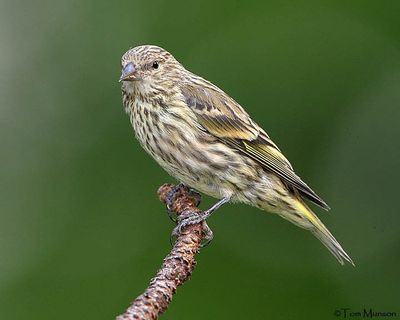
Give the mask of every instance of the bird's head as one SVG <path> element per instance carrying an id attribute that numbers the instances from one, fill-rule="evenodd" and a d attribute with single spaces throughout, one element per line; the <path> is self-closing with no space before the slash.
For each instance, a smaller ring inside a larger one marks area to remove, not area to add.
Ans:
<path id="1" fill-rule="evenodd" d="M 156 94 L 161 91 L 165 91 L 173 87 L 173 84 L 177 79 L 180 70 L 184 70 L 181 64 L 167 51 L 157 46 L 149 45 L 142 45 L 129 50 L 122 56 L 121 63 L 122 73 L 119 81 L 122 82 L 122 89 L 131 93 L 138 92 L 142 95 L 152 94 Z"/>

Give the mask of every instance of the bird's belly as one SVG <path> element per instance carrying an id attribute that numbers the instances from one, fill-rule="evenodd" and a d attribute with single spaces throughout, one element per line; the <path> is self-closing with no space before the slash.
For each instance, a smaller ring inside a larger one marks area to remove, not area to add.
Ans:
<path id="1" fill-rule="evenodd" d="M 156 120 L 149 110 L 145 112 L 142 105 L 141 114 L 131 115 L 131 120 L 137 138 L 144 149 L 171 175 L 180 181 L 210 196 L 217 198 L 235 195 L 248 186 L 250 182 L 247 176 L 257 174 L 247 162 L 246 158 L 231 148 L 220 142 L 214 137 L 199 129 L 195 124 L 180 122 L 167 116 L 158 115 Z"/>
<path id="2" fill-rule="evenodd" d="M 144 149 L 155 159 L 158 164 L 179 181 L 203 193 L 216 198 L 231 197 L 231 201 L 243 202 L 272 211 L 279 206 L 280 195 L 275 190 L 277 186 L 284 191 L 278 178 L 266 172 L 256 163 L 236 150 L 228 146 L 198 127 L 196 123 L 185 118 L 177 119 L 171 114 L 160 111 L 156 111 L 154 106 L 141 104 L 131 112 L 130 117 L 137 138 Z"/>

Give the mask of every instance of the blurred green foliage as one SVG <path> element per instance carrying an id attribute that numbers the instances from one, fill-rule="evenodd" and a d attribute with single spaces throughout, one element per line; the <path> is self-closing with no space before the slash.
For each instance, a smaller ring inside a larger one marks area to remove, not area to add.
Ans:
<path id="1" fill-rule="evenodd" d="M 130 47 L 142 44 L 157 44 L 169 50 L 189 69 L 216 83 L 243 105 L 274 139 L 294 165 L 296 170 L 333 208 L 328 214 L 317 209 L 321 218 L 355 261 L 356 267 L 341 267 L 325 248 L 309 234 L 274 216 L 243 205 L 228 205 L 208 221 L 215 234 L 213 244 L 201 252 L 193 279 L 179 290 L 164 319 L 332 319 L 337 308 L 358 310 L 364 307 L 399 313 L 400 215 L 398 204 L 400 113 L 400 2 L 356 1 L 217 1 L 18 1 L 2 0 L 0 4 L 0 134 L 1 138 L 0 265 L 0 319 L 110 319 L 125 310 L 131 300 L 143 290 L 170 248 L 168 238 L 173 227 L 156 195 L 157 186 L 173 180 L 144 153 L 135 140 L 128 119 L 122 109 L 119 84 L 120 56 Z M 204 209 L 215 200 L 206 198 L 203 204 Z"/>

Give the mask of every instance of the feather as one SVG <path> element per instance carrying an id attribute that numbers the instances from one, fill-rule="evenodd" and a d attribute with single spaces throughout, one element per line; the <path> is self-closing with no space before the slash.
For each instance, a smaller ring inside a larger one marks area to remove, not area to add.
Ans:
<path id="1" fill-rule="evenodd" d="M 270 138 L 265 131 L 256 124 L 239 104 L 227 95 L 221 90 L 209 82 L 199 77 L 193 75 L 190 82 L 183 82 L 179 84 L 183 98 L 186 103 L 196 115 L 198 121 L 203 128 L 222 142 L 234 148 L 257 162 L 266 170 L 275 174 L 291 189 L 323 208 L 329 211 L 329 206 L 305 183 L 297 176 L 289 162 L 276 145 Z"/>

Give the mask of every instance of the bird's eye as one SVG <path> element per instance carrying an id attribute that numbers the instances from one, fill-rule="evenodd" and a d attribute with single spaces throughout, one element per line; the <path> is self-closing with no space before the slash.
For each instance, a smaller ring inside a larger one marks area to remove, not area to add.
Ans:
<path id="1" fill-rule="evenodd" d="M 152 65 L 153 69 L 158 69 L 159 65 L 159 62 L 158 61 L 154 61 Z"/>

